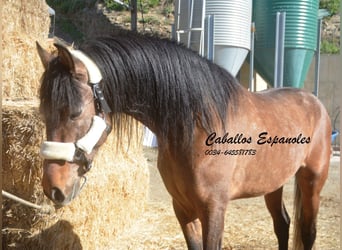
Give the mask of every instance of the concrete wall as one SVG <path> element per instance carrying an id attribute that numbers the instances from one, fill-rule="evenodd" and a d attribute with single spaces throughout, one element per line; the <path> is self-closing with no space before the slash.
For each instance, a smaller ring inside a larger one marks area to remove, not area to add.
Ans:
<path id="1" fill-rule="evenodd" d="M 342 81 L 342 63 L 340 55 L 332 55 L 322 54 L 320 61 L 320 69 L 318 97 L 323 103 L 327 109 L 332 121 L 333 128 L 340 129 L 340 115 L 338 118 L 338 114 L 341 108 L 342 88 L 341 89 Z M 315 60 L 313 60 L 308 74 L 304 84 L 304 88 L 311 92 L 314 91 Z M 335 119 L 337 120 L 333 125 Z"/>

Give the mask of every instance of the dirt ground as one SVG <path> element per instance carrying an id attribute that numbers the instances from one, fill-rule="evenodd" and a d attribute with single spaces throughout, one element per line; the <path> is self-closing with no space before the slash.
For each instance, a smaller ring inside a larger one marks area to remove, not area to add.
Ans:
<path id="1" fill-rule="evenodd" d="M 164 186 L 160 177 L 156 166 L 157 154 L 157 148 L 145 148 L 145 154 L 148 160 L 150 173 L 150 184 L 149 197 L 144 216 L 139 219 L 135 226 L 111 243 L 108 249 L 162 249 L 175 250 L 186 249 L 185 242 L 179 225 L 174 215 L 171 203 L 171 199 Z M 249 249 L 277 249 L 277 243 L 273 228 L 272 221 L 264 203 L 263 197 L 232 201 L 229 205 L 226 214 L 224 234 L 223 249 L 227 250 L 230 249 L 236 250 Z M 331 157 L 331 165 L 328 179 L 324 188 L 321 194 L 321 203 L 317 229 L 316 250 L 335 250 L 340 249 L 340 155 Z M 289 214 L 292 218 L 293 188 L 293 178 L 284 188 L 284 199 Z M 291 227 L 290 244 L 292 244 L 292 229 Z"/>

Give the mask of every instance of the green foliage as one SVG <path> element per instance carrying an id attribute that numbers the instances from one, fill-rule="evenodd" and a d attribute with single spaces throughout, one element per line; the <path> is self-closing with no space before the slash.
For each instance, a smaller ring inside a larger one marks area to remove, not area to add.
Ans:
<path id="1" fill-rule="evenodd" d="M 328 40 L 324 40 L 321 42 L 321 46 L 320 53 L 323 54 L 338 54 L 340 51 L 340 47 L 334 43 L 332 42 L 326 41 Z"/>
<path id="2" fill-rule="evenodd" d="M 149 0 L 144 2 L 148 2 L 147 3 L 150 8 L 153 8 L 159 5 L 160 1 L 161 0 Z"/>
<path id="3" fill-rule="evenodd" d="M 126 7 L 121 4 L 118 3 L 113 0 L 104 0 L 105 7 L 110 10 L 115 11 L 122 11 L 127 9 Z M 120 0 L 124 3 L 128 5 L 129 5 L 129 0 Z"/>
<path id="4" fill-rule="evenodd" d="M 169 5 L 167 6 L 165 6 L 162 10 L 162 14 L 166 16 L 169 16 L 173 11 L 173 6 Z"/>
<path id="5" fill-rule="evenodd" d="M 340 46 L 339 41 L 338 41 L 332 37 L 325 37 L 321 43 L 321 48 L 320 52 L 323 54 L 336 54 L 340 53 Z M 330 13 L 330 16 L 325 17 L 324 20 L 328 21 L 332 17 L 331 16 L 339 14 L 340 10 L 340 0 L 320 0 L 320 4 L 319 7 L 323 9 L 327 9 Z"/>
<path id="6" fill-rule="evenodd" d="M 149 8 L 154 8 L 158 6 L 160 4 L 160 0 L 138 0 L 137 5 L 138 3 L 138 10 L 143 12 L 144 13 L 149 13 L 147 12 L 151 9 Z M 110 10 L 117 11 L 121 11 L 126 9 L 124 6 L 118 3 L 117 3 L 113 0 L 104 0 L 105 7 Z M 130 2 L 129 0 L 120 0 L 129 6 Z"/>
<path id="7" fill-rule="evenodd" d="M 141 19 L 140 18 L 139 23 L 147 23 L 151 25 L 160 25 L 161 23 L 159 19 L 155 17 L 152 16 L 148 16 L 143 19 Z"/>
<path id="8" fill-rule="evenodd" d="M 328 10 L 331 14 L 332 15 L 338 14 L 340 9 L 340 0 L 321 0 L 320 3 L 319 7 L 323 9 L 328 9 Z"/>
<path id="9" fill-rule="evenodd" d="M 151 9 L 157 7 L 159 4 L 160 0 L 138 0 L 138 11 L 139 11 L 145 14 L 149 12 L 150 10 Z"/>

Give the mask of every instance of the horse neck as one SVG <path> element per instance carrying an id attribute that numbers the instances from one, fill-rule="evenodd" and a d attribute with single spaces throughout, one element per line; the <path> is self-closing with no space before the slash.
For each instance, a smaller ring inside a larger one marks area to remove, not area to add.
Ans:
<path id="1" fill-rule="evenodd" d="M 155 133 L 159 131 L 164 137 L 172 136 L 184 140 L 191 140 L 196 116 L 200 113 L 202 125 L 207 129 L 212 126 L 210 122 L 213 109 L 224 121 L 226 111 L 230 98 L 234 96 L 235 89 L 234 84 L 224 84 L 233 81 L 232 76 L 197 56 L 190 51 L 183 49 L 172 44 L 166 44 L 155 41 L 148 42 L 144 41 L 132 42 L 128 40 L 118 43 L 105 40 L 104 43 L 110 47 L 110 51 L 105 51 L 106 46 L 99 45 L 98 49 L 92 51 L 92 55 L 97 64 L 101 67 L 104 74 L 104 94 L 115 115 L 119 113 L 124 113 L 133 117 L 147 126 Z"/>
<path id="2" fill-rule="evenodd" d="M 157 94 L 154 87 L 151 87 L 151 81 L 157 81 L 152 78 L 145 79 L 140 76 L 143 71 L 147 72 L 149 69 L 145 69 L 141 69 L 137 71 L 133 69 L 129 73 L 125 74 L 122 78 L 118 80 L 116 84 L 110 80 L 106 82 L 106 84 L 115 85 L 107 88 L 111 91 L 105 91 L 108 96 L 108 92 L 111 92 L 111 95 L 106 97 L 109 101 L 109 104 L 114 113 L 125 114 L 130 116 L 147 126 L 155 132 L 154 124 L 156 123 L 155 118 L 155 110 L 157 109 L 155 101 L 157 97 Z M 129 64 L 126 66 L 126 70 L 132 68 Z"/>

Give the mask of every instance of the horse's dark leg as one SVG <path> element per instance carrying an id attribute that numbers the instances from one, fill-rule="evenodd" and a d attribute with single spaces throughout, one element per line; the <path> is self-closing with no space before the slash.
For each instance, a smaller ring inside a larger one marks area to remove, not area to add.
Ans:
<path id="1" fill-rule="evenodd" d="M 277 190 L 273 192 L 268 194 L 264 196 L 266 204 L 266 205 L 271 215 L 273 220 L 274 230 L 277 237 L 278 241 L 279 250 L 287 250 L 288 248 L 289 231 L 290 223 L 290 219 L 287 212 L 284 204 L 282 198 L 283 187 L 282 187 Z"/>
<path id="2" fill-rule="evenodd" d="M 202 234 L 201 223 L 198 218 L 195 218 L 195 216 L 185 211 L 174 199 L 173 201 L 173 205 L 176 216 L 181 226 L 186 242 L 188 249 L 195 250 L 201 250 L 203 249 L 202 238 Z"/>
<path id="3" fill-rule="evenodd" d="M 222 238 L 224 227 L 224 217 L 226 208 L 225 204 L 222 203 L 215 206 L 215 202 L 210 202 L 206 208 L 203 212 L 201 219 L 202 226 L 203 240 L 204 250 L 220 250 L 222 246 Z"/>
<path id="4" fill-rule="evenodd" d="M 315 174 L 309 167 L 299 169 L 296 175 L 297 186 L 300 190 L 300 195 L 301 203 L 298 225 L 303 246 L 304 250 L 312 250 L 316 237 L 316 226 L 317 216 L 319 208 L 320 199 L 319 195 L 327 176 L 327 171 L 319 174 Z M 329 169 L 327 168 L 321 168 L 324 169 Z"/>

